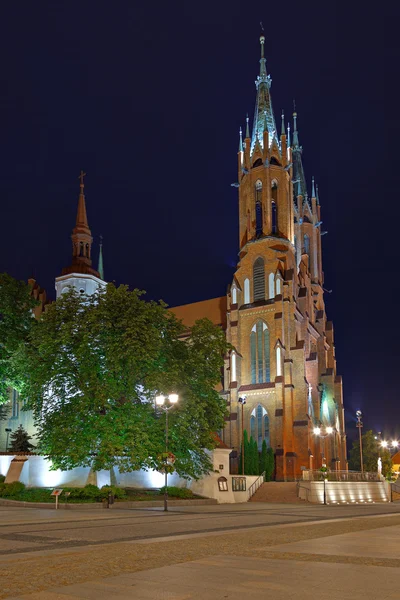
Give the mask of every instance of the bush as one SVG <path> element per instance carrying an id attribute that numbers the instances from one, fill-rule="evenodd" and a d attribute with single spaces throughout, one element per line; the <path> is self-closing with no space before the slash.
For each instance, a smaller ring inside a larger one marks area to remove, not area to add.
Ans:
<path id="1" fill-rule="evenodd" d="M 168 496 L 171 497 L 186 499 L 193 498 L 194 496 L 193 492 L 189 489 L 185 488 L 181 488 L 173 486 L 168 486 Z M 160 490 L 160 495 L 163 495 L 165 491 L 165 486 L 163 486 Z"/>
<path id="2" fill-rule="evenodd" d="M 16 481 L 11 483 L 7 484 L 6 483 L 0 484 L 0 492 L 3 497 L 12 497 L 18 495 L 24 491 L 25 489 L 25 485 L 21 482 Z"/>
<path id="3" fill-rule="evenodd" d="M 107 499 L 110 491 L 113 495 L 115 499 L 123 499 L 127 497 L 126 491 L 116 486 L 109 486 L 105 485 L 99 490 L 101 499 Z"/>
<path id="4" fill-rule="evenodd" d="M 4 475 L 0 475 L 0 485 L 2 482 L 3 484 L 5 480 L 5 476 Z"/>

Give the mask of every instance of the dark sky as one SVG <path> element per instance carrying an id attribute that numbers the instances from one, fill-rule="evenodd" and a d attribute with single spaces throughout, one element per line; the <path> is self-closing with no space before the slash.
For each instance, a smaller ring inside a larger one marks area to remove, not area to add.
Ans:
<path id="1" fill-rule="evenodd" d="M 238 0 L 146 2 L 110 1 L 22 2 L 1 6 L 0 57 L 0 198 L 1 204 L 0 269 L 20 278 L 34 277 L 54 298 L 54 279 L 71 260 L 70 234 L 76 215 L 79 170 L 85 169 L 87 210 L 98 256 L 98 236 L 103 233 L 106 279 L 147 290 L 150 297 L 178 305 L 225 294 L 238 258 L 237 191 L 229 185 L 237 179 L 238 130 L 248 112 L 253 114 L 259 55 L 259 21 L 263 20 L 266 36 L 267 68 L 273 79 L 272 96 L 276 118 L 284 107 L 288 119 L 295 97 L 305 170 L 309 185 L 313 174 L 319 185 L 324 228 L 330 233 L 323 238 L 323 253 L 328 312 L 335 325 L 338 372 L 343 374 L 348 435 L 355 435 L 355 409 L 363 409 L 365 426 L 400 436 L 399 366 L 399 243 L 397 230 L 400 214 L 398 151 L 400 128 L 398 82 L 400 53 L 397 28 L 399 10 L 393 1 L 367 7 L 366 2 L 242 2 Z"/>

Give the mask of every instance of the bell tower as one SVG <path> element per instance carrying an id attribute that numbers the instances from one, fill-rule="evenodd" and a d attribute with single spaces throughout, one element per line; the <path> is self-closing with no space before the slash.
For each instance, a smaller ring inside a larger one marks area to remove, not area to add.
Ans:
<path id="1" fill-rule="evenodd" d="M 92 248 L 93 238 L 89 227 L 86 208 L 86 203 L 84 191 L 84 180 L 85 174 L 82 170 L 79 177 L 80 183 L 80 189 L 76 222 L 71 235 L 72 245 L 72 260 L 70 266 L 63 268 L 61 276 L 56 278 L 55 284 L 57 297 L 64 291 L 71 287 L 73 287 L 82 293 L 92 294 L 105 284 L 101 277 L 100 273 L 92 267 Z M 101 264 L 102 266 L 102 252 L 100 247 Z"/>
<path id="2" fill-rule="evenodd" d="M 341 378 L 337 376 L 334 356 L 333 327 L 326 319 L 323 291 L 319 200 L 313 179 L 311 198 L 308 197 L 302 162 L 302 149 L 298 143 L 297 114 L 295 111 L 292 145 L 282 112 L 280 134 L 278 134 L 271 96 L 271 78 L 268 73 L 264 50 L 266 37 L 260 36 L 260 67 L 256 82 L 256 101 L 252 128 L 247 116 L 244 141 L 241 129 L 239 139 L 237 184 L 239 200 L 239 260 L 227 298 L 227 339 L 234 347 L 227 363 L 224 388 L 228 398 L 229 418 L 224 431 L 224 442 L 233 449 L 232 466 L 239 458 L 243 429 L 255 440 L 260 451 L 264 442 L 274 450 L 276 480 L 292 480 L 301 476 L 302 468 L 319 468 L 323 459 L 328 458 L 331 464 L 346 469 L 346 456 Z M 330 441 L 326 440 L 326 457 L 321 457 L 321 444 L 312 431 L 323 423 L 336 432 Z"/>

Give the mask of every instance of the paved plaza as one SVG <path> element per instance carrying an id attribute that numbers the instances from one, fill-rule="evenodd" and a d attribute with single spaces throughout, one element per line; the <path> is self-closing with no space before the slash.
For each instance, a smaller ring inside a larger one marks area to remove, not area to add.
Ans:
<path id="1" fill-rule="evenodd" d="M 1 598 L 32 600 L 66 600 L 76 598 L 155 600 L 208 600 L 253 598 L 290 599 L 400 599 L 400 508 L 398 504 L 358 506 L 328 506 L 261 504 L 174 507 L 167 515 L 159 509 L 73 511 L 0 507 Z"/>

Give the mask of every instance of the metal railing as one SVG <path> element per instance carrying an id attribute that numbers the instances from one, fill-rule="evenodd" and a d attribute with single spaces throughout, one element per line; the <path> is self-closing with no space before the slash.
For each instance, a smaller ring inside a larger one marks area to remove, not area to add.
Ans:
<path id="1" fill-rule="evenodd" d="M 250 500 L 250 499 L 264 482 L 265 480 L 265 472 L 263 472 L 255 481 L 250 487 L 248 490 L 248 500 Z"/>
<path id="2" fill-rule="evenodd" d="M 329 471 L 325 472 L 318 470 L 305 470 L 303 473 L 303 481 L 322 481 L 325 479 L 326 481 L 349 482 L 381 482 L 384 478 L 377 472 L 363 472 L 341 471 Z"/>

